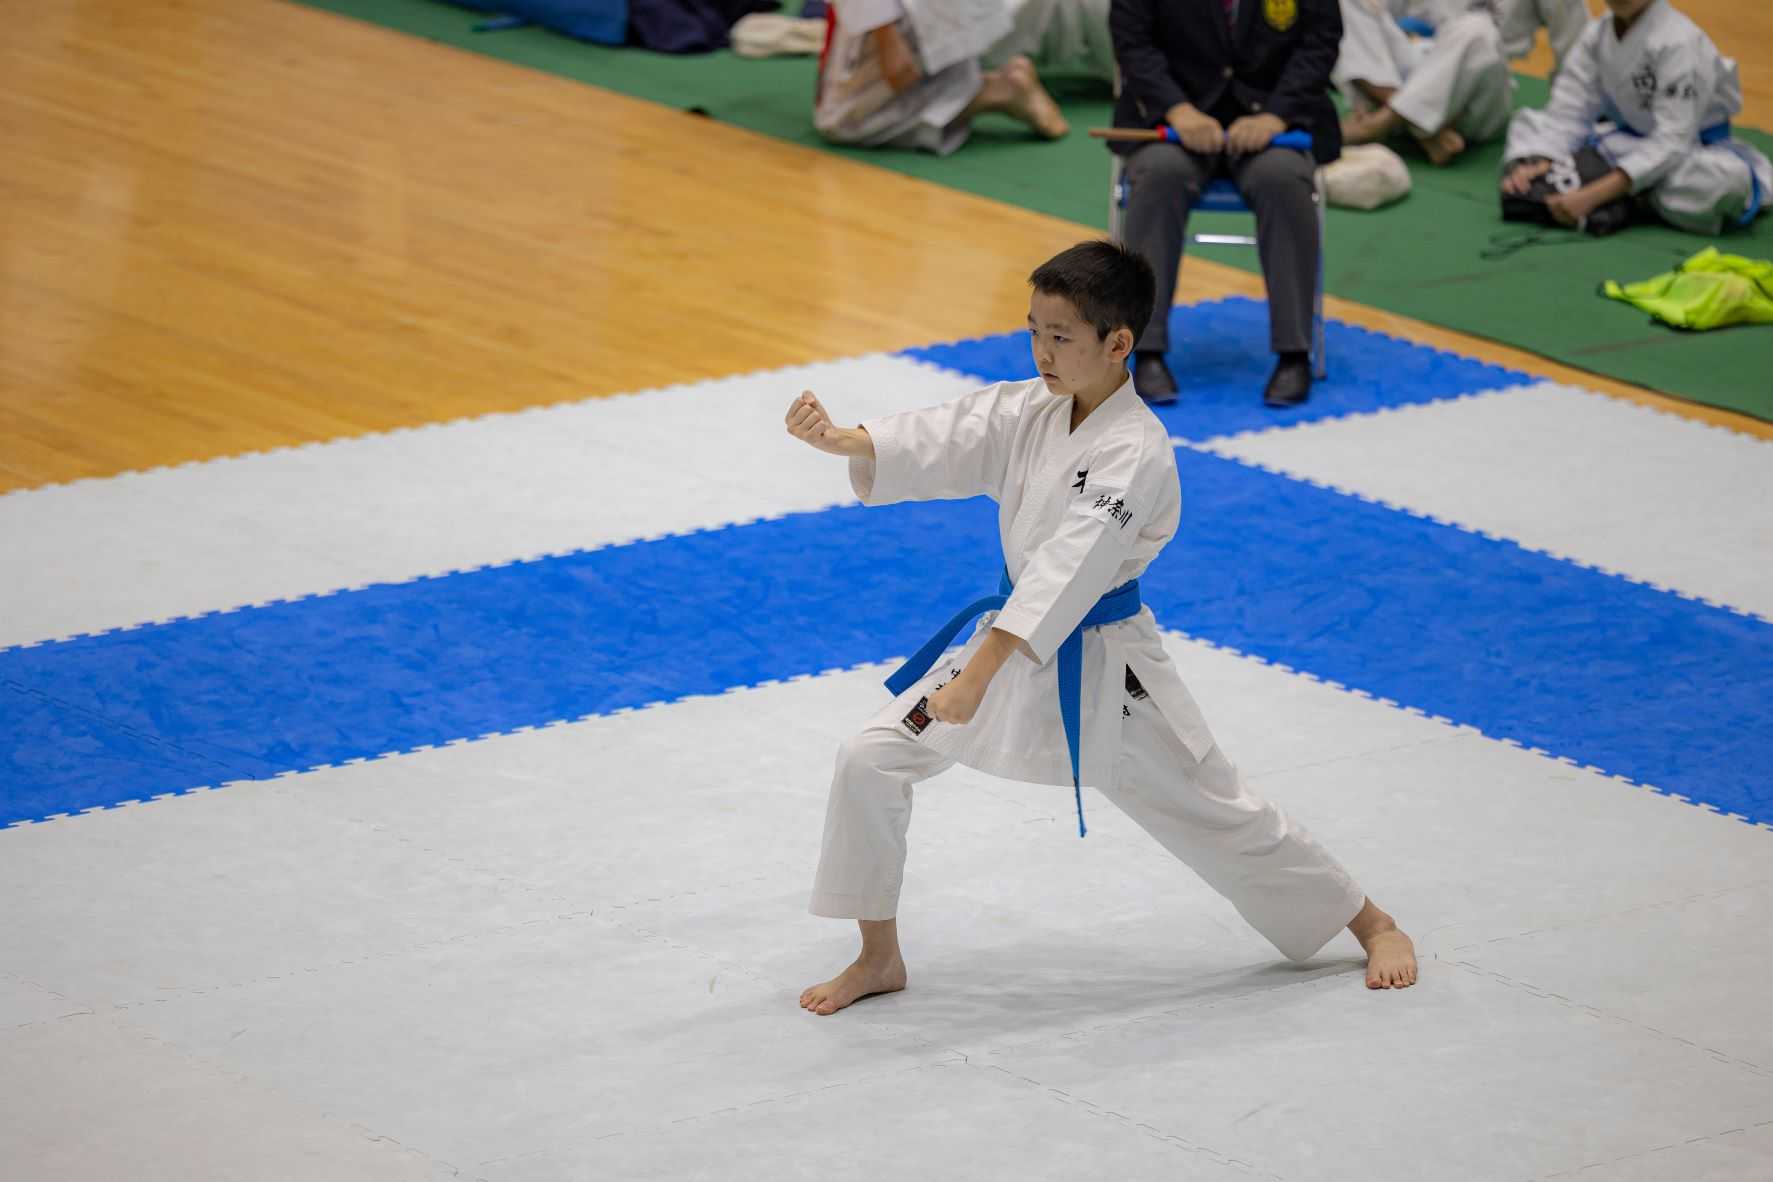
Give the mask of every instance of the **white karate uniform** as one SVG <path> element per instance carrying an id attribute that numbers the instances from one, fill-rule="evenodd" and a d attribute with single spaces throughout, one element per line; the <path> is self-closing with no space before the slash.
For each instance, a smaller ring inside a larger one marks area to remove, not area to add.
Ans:
<path id="1" fill-rule="evenodd" d="M 1503 159 L 1509 163 L 1534 156 L 1565 162 L 1593 135 L 1607 161 L 1629 175 L 1632 193 L 1642 196 L 1663 218 L 1680 229 L 1715 235 L 1748 210 L 1757 186 L 1764 199 L 1773 198 L 1773 164 L 1753 146 L 1731 139 L 1703 145 L 1701 133 L 1724 124 L 1741 110 L 1741 88 L 1735 61 L 1721 54 L 1704 30 L 1664 0 L 1656 0 L 1620 39 L 1610 14 L 1595 19 L 1585 30 L 1552 91 L 1545 110 L 1520 110 L 1511 122 Z"/>
<path id="2" fill-rule="evenodd" d="M 1507 126 L 1515 84 L 1504 54 L 1501 30 L 1486 10 L 1470 10 L 1424 16 L 1437 26 L 1433 39 L 1413 39 L 1398 25 L 1396 17 L 1423 14 L 1406 10 L 1423 6 L 1418 0 L 1341 0 L 1343 36 L 1332 78 L 1348 104 L 1356 110 L 1371 110 L 1375 104 L 1356 84 L 1357 80 L 1396 91 L 1389 101 L 1390 108 L 1420 131 L 1431 133 L 1451 125 L 1471 144 L 1498 137 Z"/>
<path id="3" fill-rule="evenodd" d="M 914 148 L 946 156 L 964 144 L 971 130 L 964 113 L 983 86 L 983 72 L 976 55 L 954 58 L 951 45 L 926 46 L 901 0 L 836 0 L 831 7 L 833 26 L 821 61 L 814 111 L 814 126 L 821 135 L 832 142 L 872 147 L 887 146 Z M 887 82 L 868 34 L 885 25 L 895 24 L 926 76 L 903 92 L 896 92 Z M 942 67 L 931 71 L 927 64 L 934 59 Z"/>
<path id="4" fill-rule="evenodd" d="M 1513 62 L 1532 52 L 1538 29 L 1544 26 L 1554 57 L 1554 78 L 1592 17 L 1585 0 L 1492 0 L 1488 7 L 1502 34 L 1504 55 Z M 1447 4 L 1455 0 L 1440 0 Z"/>
<path id="5" fill-rule="evenodd" d="M 1018 53 L 1029 57 L 1044 76 L 1048 71 L 1079 74 L 1112 83 L 1116 76 L 1116 62 L 1108 24 L 1109 0 L 1010 0 L 1009 7 L 1013 30 L 990 47 L 982 59 L 987 67 L 996 68 Z"/>
<path id="6" fill-rule="evenodd" d="M 1000 541 L 1014 591 L 1001 611 L 983 616 L 971 641 L 884 707 L 839 751 L 810 911 L 822 916 L 878 920 L 895 916 L 904 865 L 913 785 L 957 762 L 1007 778 L 1053 785 L 1072 784 L 1069 752 L 1061 722 L 1055 652 L 1104 593 L 1140 575 L 1178 528 L 1181 498 L 1169 434 L 1139 398 L 1130 379 L 1071 432 L 1072 399 L 1054 395 L 1040 379 L 991 386 L 944 405 L 867 421 L 876 457 L 851 459 L 851 485 L 866 504 L 990 495 L 999 503 Z M 1151 610 L 1083 632 L 1080 782 L 1098 789 L 1231 901 L 1259 932 L 1290 958 L 1307 959 L 1355 917 L 1366 897 L 1343 868 L 1305 830 L 1253 793 L 1216 745 L 1199 709 L 1165 651 Z M 973 720 L 963 725 L 931 721 L 920 729 L 906 720 L 919 701 L 956 676 L 994 626 L 1020 638 L 1035 657 L 1013 654 L 991 683 Z M 946 619 L 946 605 L 931 605 L 931 631 Z"/>

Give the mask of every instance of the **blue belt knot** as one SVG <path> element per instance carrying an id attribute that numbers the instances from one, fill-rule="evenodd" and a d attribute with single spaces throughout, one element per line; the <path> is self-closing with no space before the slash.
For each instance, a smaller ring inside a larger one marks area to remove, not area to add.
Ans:
<path id="1" fill-rule="evenodd" d="M 1132 617 L 1142 609 L 1138 579 L 1132 579 L 1104 594 L 1060 645 L 1056 654 L 1061 720 L 1066 736 L 1072 772 L 1080 838 L 1087 834 L 1082 811 L 1080 772 L 1082 635 L 1086 629 Z M 1014 588 L 1006 571 L 1001 577 L 999 594 L 981 597 L 960 610 L 884 682 L 896 698 L 928 673 L 962 628 L 986 612 L 1002 609 Z"/>

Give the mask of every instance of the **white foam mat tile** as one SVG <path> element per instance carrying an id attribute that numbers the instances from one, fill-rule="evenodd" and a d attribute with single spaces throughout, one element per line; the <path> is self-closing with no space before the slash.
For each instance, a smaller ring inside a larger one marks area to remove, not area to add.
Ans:
<path id="1" fill-rule="evenodd" d="M 1711 1136 L 1672 1141 L 1618 1157 L 1585 1170 L 1579 1177 L 1597 1182 L 1765 1182 L 1773 1168 L 1773 1117 L 1724 1131 Z"/>
<path id="2" fill-rule="evenodd" d="M 1773 852 L 1773 832 L 1474 734 L 1454 734 L 1442 743 L 1418 745 L 1312 768 L 1257 777 L 1258 790 L 1296 812 L 1415 939 L 1421 952 L 1451 957 L 1455 948 L 1545 928 L 1562 927 L 1645 906 L 1764 882 Z"/>
<path id="3" fill-rule="evenodd" d="M 844 462 L 791 439 L 782 422 L 790 401 L 807 386 L 844 422 L 950 398 L 977 385 L 976 380 L 902 358 L 878 355 L 360 437 L 0 495 L 0 548 L 9 556 L 8 577 L 0 587 L 0 647 L 291 597 L 827 507 L 851 501 Z"/>
<path id="4" fill-rule="evenodd" d="M 567 1143 L 669 1126 L 674 1121 L 955 1056 L 910 1037 L 857 1022 L 818 1025 L 773 987 L 730 965 L 640 928 L 588 916 L 543 922 L 303 976 L 171 1000 L 131 1015 L 156 1036 L 307 1103 L 318 1104 L 452 1163 L 474 1163 L 541 1152 Z"/>
<path id="5" fill-rule="evenodd" d="M 1369 991 L 1357 980 L 1328 978 L 1273 992 L 1196 1006 L 1050 1043 L 1023 1045 L 973 1064 L 1001 1069 L 1261 1166 L 1290 1182 L 1394 1182 L 1430 1177 L 1449 1182 L 1544 1178 L 1679 1140 L 1709 1137 L 1773 1116 L 1773 1080 L 1710 1057 L 1673 1039 L 1630 1027 L 1452 966 L 1429 962 L 1417 986 L 1404 991 Z"/>
<path id="6" fill-rule="evenodd" d="M 891 662 L 713 695 L 293 777 L 284 782 L 292 798 L 325 814 L 362 821 L 580 905 L 620 903 L 750 880 L 780 887 L 781 873 L 754 858 L 758 849 L 797 850 L 797 873 L 810 881 L 836 749 L 889 698 L 881 683 Z M 1449 727 L 1171 634 L 1166 640 L 1215 724 L 1222 743 L 1249 773 L 1311 764 L 1448 737 Z M 1034 809 L 1060 837 L 1072 823 L 1070 789 L 973 778 L 981 807 Z M 1093 792 L 1085 801 L 1095 831 L 1107 835 L 1119 824 L 1146 840 Z M 931 783 L 927 792 L 946 794 L 944 780 Z"/>
<path id="7" fill-rule="evenodd" d="M 1007 1074 L 956 1062 L 896 1071 L 875 1078 L 737 1107 L 652 1133 L 589 1141 L 570 1150 L 541 1153 L 478 1165 L 475 1172 L 492 1182 L 575 1182 L 590 1177 L 662 1182 L 764 1177 L 781 1182 L 873 1182 L 884 1177 L 915 1177 L 925 1182 L 971 1182 L 984 1177 L 1042 1182 L 1095 1178 L 1205 1182 L 1259 1182 L 1263 1175 L 1247 1164 L 1231 1162 L 1208 1146 L 1194 1145 Z"/>
<path id="8" fill-rule="evenodd" d="M 25 1182 L 129 1179 L 133 1182 L 191 1182 L 196 1179 L 324 1179 L 328 1182 L 435 1182 L 458 1177 L 456 1169 L 314 1106 L 303 1105 L 245 1078 L 194 1059 L 117 1018 L 89 1015 L 12 1031 L 0 1030 L 0 1061 L 9 1065 L 0 1086 L 0 1174 Z"/>
<path id="9" fill-rule="evenodd" d="M 1773 619 L 1773 442 L 1682 418 L 1578 388 L 1544 383 L 1427 404 L 1228 437 L 1204 445 L 1215 452 L 1518 542 L 1526 546 Z"/>
<path id="10" fill-rule="evenodd" d="M 409 841 L 298 806 L 264 781 L 0 831 L 0 960 L 0 969 L 84 1004 L 141 1005 L 266 977 L 287 976 L 483 930 L 502 928 L 561 911 L 561 904 Z"/>
<path id="11" fill-rule="evenodd" d="M 817 849 L 839 727 L 834 719 L 862 719 L 885 698 L 879 666 L 862 670 L 704 697 L 291 777 L 284 784 L 292 800 L 321 815 L 346 817 L 516 881 L 577 907 L 608 906 L 748 884 L 811 880 L 803 852 Z M 768 857 L 786 850 L 801 851 L 801 859 Z"/>
<path id="12" fill-rule="evenodd" d="M 1773 1077 L 1773 1027 L 1766 998 L 1768 973 L 1773 964 L 1773 937 L 1768 934 L 1768 918 L 1773 915 L 1773 875 L 1764 883 L 1615 912 L 1582 922 L 1448 949 L 1443 957 L 1518 985 L 1593 1006 L 1620 1020 L 1686 1040 L 1707 1054 L 1747 1062 Z"/>
<path id="13" fill-rule="evenodd" d="M 91 1011 L 87 1007 L 60 994 L 29 981 L 0 973 L 0 1033 L 10 1028 L 51 1021 Z"/>

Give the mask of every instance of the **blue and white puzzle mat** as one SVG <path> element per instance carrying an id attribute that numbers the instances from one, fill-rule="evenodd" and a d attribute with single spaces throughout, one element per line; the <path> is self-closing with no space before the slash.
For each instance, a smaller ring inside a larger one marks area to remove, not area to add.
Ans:
<path id="1" fill-rule="evenodd" d="M 16 824 L 615 714 L 639 707 L 876 664 L 913 649 L 955 604 L 993 584 L 999 561 L 991 507 L 982 502 L 861 509 L 849 493 L 842 464 L 790 440 L 780 424 L 790 398 L 813 388 L 841 421 L 942 400 L 991 380 L 1031 375 L 1024 334 L 1010 334 L 29 490 L 0 497 L 0 735 L 0 824 Z M 1160 412 L 1174 435 L 1185 504 L 1181 533 L 1143 581 L 1160 623 L 1188 640 L 1760 824 L 1773 819 L 1773 450 L 1763 441 L 1348 326 L 1329 327 L 1330 377 L 1297 412 L 1263 408 L 1265 314 L 1259 302 L 1231 299 L 1175 310 L 1180 402 Z"/>

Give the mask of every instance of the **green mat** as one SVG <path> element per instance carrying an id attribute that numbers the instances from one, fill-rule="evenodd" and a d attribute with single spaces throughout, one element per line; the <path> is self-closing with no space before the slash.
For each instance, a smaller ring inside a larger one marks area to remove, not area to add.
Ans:
<path id="1" fill-rule="evenodd" d="M 1414 191 L 1404 202 L 1373 212 L 1330 210 L 1325 286 L 1334 295 L 1537 353 L 1559 362 L 1677 396 L 1773 420 L 1773 329 L 1751 326 L 1690 335 L 1656 325 L 1640 312 L 1597 295 L 1602 280 L 1634 281 L 1666 270 L 1712 241 L 1731 253 L 1773 257 L 1773 214 L 1744 231 L 1711 241 L 1650 224 L 1605 240 L 1557 232 L 1502 259 L 1481 257 L 1493 239 L 1528 229 L 1500 221 L 1495 190 L 1500 144 L 1473 150 L 1446 170 L 1413 161 Z M 1082 131 L 1110 122 L 1110 101 L 1100 83 L 1060 78 L 1048 80 L 1074 129 L 1064 141 L 1042 144 L 1008 119 L 982 118 L 966 148 L 947 158 L 895 150 L 856 150 L 829 146 L 814 133 L 809 119 L 816 64 L 809 58 L 748 60 L 727 52 L 685 58 L 588 45 L 534 28 L 474 33 L 481 16 L 431 0 L 302 0 L 303 3 L 677 108 L 703 112 L 720 121 L 1094 227 L 1106 224 L 1107 153 Z M 1255 251 L 1233 247 L 1194 247 L 1197 255 L 1250 270 L 1258 269 Z M 1545 81 L 1522 77 L 1518 103 L 1533 106 L 1544 101 Z M 1213 229 L 1249 219 L 1203 214 L 1199 229 Z M 1773 136 L 1741 128 L 1737 134 L 1773 152 Z"/>

